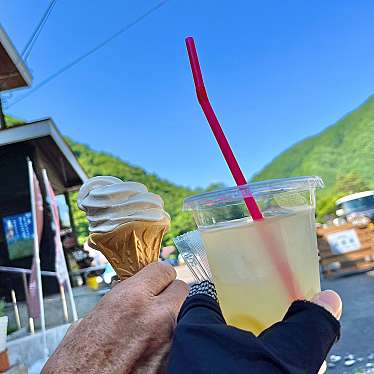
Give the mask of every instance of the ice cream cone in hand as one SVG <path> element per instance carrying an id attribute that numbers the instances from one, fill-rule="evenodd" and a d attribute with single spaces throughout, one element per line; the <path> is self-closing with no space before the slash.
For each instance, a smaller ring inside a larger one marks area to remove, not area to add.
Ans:
<path id="1" fill-rule="evenodd" d="M 169 226 L 169 221 L 165 220 L 158 222 L 136 221 L 123 224 L 111 231 L 106 233 L 92 233 L 89 239 L 92 246 L 102 252 L 116 271 L 121 280 L 125 279 L 133 275 L 150 263 L 157 261 L 159 257 L 162 239 Z"/>
<path id="2" fill-rule="evenodd" d="M 116 271 L 121 280 L 128 278 L 150 263 L 157 261 L 159 257 L 162 239 L 170 224 L 170 218 L 163 208 L 163 202 L 160 196 L 149 192 L 144 185 L 134 182 L 124 182 L 114 177 L 93 177 L 82 186 L 78 196 L 78 206 L 87 213 L 90 233 L 89 240 L 89 245 L 103 253 Z"/>

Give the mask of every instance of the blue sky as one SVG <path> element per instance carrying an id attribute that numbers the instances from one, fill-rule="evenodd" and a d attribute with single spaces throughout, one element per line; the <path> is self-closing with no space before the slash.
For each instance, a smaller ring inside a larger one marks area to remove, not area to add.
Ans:
<path id="1" fill-rule="evenodd" d="M 170 0 L 166 5 L 105 47 L 23 101 L 9 109 L 9 114 L 30 120 L 51 116 L 63 133 L 98 150 L 106 151 L 179 184 L 194 186 L 205 186 L 213 181 L 233 182 L 196 100 L 184 42 L 185 36 L 191 35 L 195 37 L 207 89 L 213 105 L 243 170 L 248 178 L 281 152 L 303 138 L 317 133 L 363 102 L 374 90 L 374 2 L 369 0 L 264 1 Z M 58 0 L 56 5 L 28 61 L 36 84 L 155 5 L 158 0 L 112 0 L 104 2 L 97 0 Z M 18 49 L 22 49 L 50 1 L 2 0 L 0 4 L 0 20 Z M 24 93 L 19 90 L 9 101 Z"/>

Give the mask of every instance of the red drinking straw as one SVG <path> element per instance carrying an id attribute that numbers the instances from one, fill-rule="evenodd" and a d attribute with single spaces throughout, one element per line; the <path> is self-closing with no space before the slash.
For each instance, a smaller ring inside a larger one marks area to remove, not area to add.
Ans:
<path id="1" fill-rule="evenodd" d="M 247 184 L 246 180 L 232 151 L 227 139 L 222 129 L 210 103 L 207 94 L 204 84 L 202 75 L 196 50 L 194 41 L 192 37 L 186 37 L 186 44 L 192 71 L 194 81 L 198 100 L 206 117 L 226 161 L 237 185 L 239 186 Z M 255 220 L 262 220 L 263 216 L 252 194 L 248 190 L 249 196 L 244 197 L 245 203 L 254 221 Z"/>
<path id="2" fill-rule="evenodd" d="M 196 91 L 197 97 L 199 102 L 228 165 L 237 185 L 239 186 L 248 184 L 233 153 L 231 148 L 209 101 L 204 84 L 199 62 L 194 41 L 192 37 L 188 37 L 185 39 Z M 270 255 L 288 293 L 291 301 L 303 296 L 295 280 L 292 272 L 286 261 L 282 256 L 278 248 L 279 244 L 275 240 L 271 232 L 264 227 L 261 232 L 263 233 L 267 243 L 266 247 Z M 253 220 L 259 221 L 264 219 L 264 218 L 256 202 L 248 188 L 243 192 L 244 201 Z M 244 196 L 245 191 L 247 196 Z"/>

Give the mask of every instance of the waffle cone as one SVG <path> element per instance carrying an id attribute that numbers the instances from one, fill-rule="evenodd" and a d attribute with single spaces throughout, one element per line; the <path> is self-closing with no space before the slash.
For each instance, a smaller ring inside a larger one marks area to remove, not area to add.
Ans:
<path id="1" fill-rule="evenodd" d="M 149 221 L 135 221 L 122 224 L 112 231 L 105 233 L 91 233 L 89 239 L 89 244 L 94 248 L 102 252 L 113 267 L 121 280 L 129 278 L 150 263 L 158 261 L 162 239 L 169 226 L 169 220 L 155 222 Z"/>

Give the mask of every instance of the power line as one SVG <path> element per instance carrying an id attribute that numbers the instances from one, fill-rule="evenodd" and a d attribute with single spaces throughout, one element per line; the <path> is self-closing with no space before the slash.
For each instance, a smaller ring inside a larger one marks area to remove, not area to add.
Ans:
<path id="1" fill-rule="evenodd" d="M 29 39 L 21 53 L 22 57 L 18 57 L 15 63 L 16 65 L 21 62 L 26 61 L 30 54 L 36 42 L 54 7 L 57 1 L 58 0 L 51 0 L 47 8 L 35 29 Z M 12 93 L 7 93 L 6 97 L 4 93 L 0 93 L 0 100 L 5 103 L 13 96 Z M 0 86 L 2 87 L 6 85 L 11 78 L 7 78 Z M 4 105 L 5 109 L 7 109 L 9 105 Z"/>
<path id="2" fill-rule="evenodd" d="M 133 27 L 166 4 L 170 0 L 163 0 L 151 8 L 131 22 L 91 49 L 85 53 L 64 66 L 38 84 L 32 89 L 23 95 L 16 99 L 5 108 L 8 109 L 31 95 L 38 90 L 65 72 L 102 48 L 112 41 L 120 35 L 126 32 Z"/>
<path id="3" fill-rule="evenodd" d="M 57 0 L 51 0 L 51 1 L 48 7 L 44 13 L 38 24 L 35 29 L 25 46 L 21 54 L 25 61 L 27 60 L 32 50 L 34 45 L 38 38 L 52 11 L 54 6 L 55 6 Z"/>

